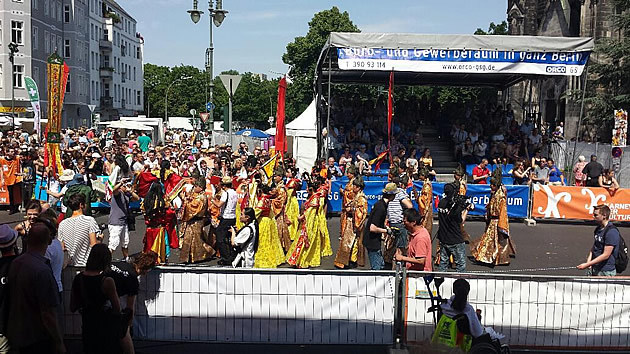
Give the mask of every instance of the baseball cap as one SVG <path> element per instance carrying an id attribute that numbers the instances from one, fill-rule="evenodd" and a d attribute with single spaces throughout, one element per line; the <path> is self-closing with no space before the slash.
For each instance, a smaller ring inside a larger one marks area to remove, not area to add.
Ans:
<path id="1" fill-rule="evenodd" d="M 396 184 L 392 182 L 389 182 L 382 191 L 383 194 L 393 194 L 397 193 L 398 188 Z"/>

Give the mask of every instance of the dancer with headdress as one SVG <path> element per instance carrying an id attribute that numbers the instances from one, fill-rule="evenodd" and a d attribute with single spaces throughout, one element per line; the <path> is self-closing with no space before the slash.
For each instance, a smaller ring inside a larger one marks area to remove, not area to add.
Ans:
<path id="1" fill-rule="evenodd" d="M 486 229 L 481 238 L 471 243 L 471 253 L 475 260 L 482 263 L 493 265 L 508 265 L 511 257 L 515 256 L 515 248 L 509 234 L 509 224 L 507 212 L 507 193 L 506 189 L 502 184 L 502 172 L 500 166 L 492 173 L 491 182 L 491 198 L 486 210 Z"/>
<path id="2" fill-rule="evenodd" d="M 181 206 L 181 201 L 178 196 L 182 189 L 185 181 L 180 177 L 171 171 L 169 161 L 163 160 L 160 166 L 160 170 L 152 172 L 158 178 L 153 180 L 143 201 L 141 207 L 144 213 L 146 227 L 146 231 L 144 239 L 144 252 L 152 251 L 158 254 L 158 263 L 165 263 L 171 249 L 175 248 L 179 248 L 179 240 L 175 229 L 176 221 L 176 213 L 175 208 Z"/>
<path id="3" fill-rule="evenodd" d="M 357 265 L 361 266 L 365 266 L 365 250 L 362 242 L 368 207 L 366 195 L 363 192 L 365 184 L 361 177 L 352 178 L 352 183 L 351 187 L 353 195 L 352 201 L 348 203 L 344 203 L 344 216 L 346 219 L 344 223 L 345 227 L 342 234 L 339 246 L 334 263 L 337 268 L 356 268 Z"/>
<path id="4" fill-rule="evenodd" d="M 181 246 L 180 261 L 184 263 L 194 263 L 209 260 L 215 254 L 215 250 L 203 240 L 203 230 L 207 209 L 208 202 L 205 194 L 206 182 L 204 177 L 200 176 L 194 180 L 192 191 L 184 193 L 183 212 L 181 232 L 183 240 Z"/>
<path id="5" fill-rule="evenodd" d="M 289 224 L 286 212 L 287 200 L 287 189 L 283 182 L 284 171 L 281 167 L 277 167 L 274 171 L 272 176 L 274 187 L 274 196 L 272 200 L 272 206 L 278 232 L 282 247 L 285 252 L 288 251 L 291 245 L 291 241 L 289 231 Z"/>
<path id="6" fill-rule="evenodd" d="M 254 209 L 259 227 L 259 236 L 258 249 L 256 253 L 254 267 L 257 268 L 275 268 L 286 260 L 278 234 L 278 230 L 272 208 L 271 193 L 271 188 L 265 184 L 260 184 L 257 189 L 257 196 L 256 205 Z"/>
<path id="7" fill-rule="evenodd" d="M 319 208 L 317 213 L 319 229 L 319 234 L 321 238 L 321 257 L 331 256 L 333 253 L 331 245 L 327 221 L 326 217 L 327 211 L 327 205 L 326 201 L 330 190 L 330 180 L 325 180 L 321 177 L 317 177 L 320 181 L 320 186 L 317 191 L 323 200 L 321 204 L 320 202 Z"/>
<path id="8" fill-rule="evenodd" d="M 300 214 L 299 203 L 297 197 L 297 192 L 301 189 L 302 185 L 301 180 L 294 178 L 288 181 L 286 185 L 287 189 L 287 198 L 286 211 L 287 219 L 289 222 L 288 228 L 289 230 L 289 235 L 292 242 L 298 237 L 299 229 L 299 223 L 298 219 Z"/>
<path id="9" fill-rule="evenodd" d="M 418 175 L 423 184 L 420 194 L 416 194 L 416 202 L 418 206 L 419 212 L 423 219 L 422 226 L 428 231 L 429 235 L 432 235 L 433 219 L 433 191 L 432 184 L 429 179 L 430 170 L 424 165 L 418 170 Z"/>
<path id="10" fill-rule="evenodd" d="M 321 183 L 321 178 L 309 179 L 308 191 L 309 195 L 307 200 L 303 203 L 303 211 L 299 218 L 300 224 L 300 232 L 298 237 L 293 243 L 287 255 L 287 263 L 292 266 L 299 268 L 319 267 L 321 265 L 322 249 L 322 241 L 323 239 L 320 225 L 319 212 L 321 207 L 325 202 L 326 195 L 322 194 Z"/>
<path id="11" fill-rule="evenodd" d="M 347 211 L 349 206 L 353 201 L 355 196 L 354 191 L 353 182 L 357 175 L 358 171 L 357 167 L 351 164 L 346 170 L 346 175 L 349 180 L 344 189 L 340 187 L 340 192 L 342 196 L 342 205 L 340 217 L 340 234 L 339 239 L 342 239 L 347 227 L 346 222 L 348 220 Z M 352 229 L 352 224 L 348 226 Z"/>

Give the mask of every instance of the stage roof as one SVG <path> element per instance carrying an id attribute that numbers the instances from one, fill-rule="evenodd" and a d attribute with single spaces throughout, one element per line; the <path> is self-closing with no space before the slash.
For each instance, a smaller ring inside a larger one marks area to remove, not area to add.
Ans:
<path id="1" fill-rule="evenodd" d="M 506 88 L 529 77 L 552 76 L 577 76 L 581 75 L 595 44 L 593 38 L 569 37 L 475 35 L 412 34 L 398 33 L 342 33 L 332 32 L 321 53 L 317 64 L 316 83 L 318 74 L 322 83 L 327 83 L 329 75 L 332 84 L 387 84 L 390 72 L 395 72 L 395 85 L 477 86 L 488 86 L 500 88 Z"/>

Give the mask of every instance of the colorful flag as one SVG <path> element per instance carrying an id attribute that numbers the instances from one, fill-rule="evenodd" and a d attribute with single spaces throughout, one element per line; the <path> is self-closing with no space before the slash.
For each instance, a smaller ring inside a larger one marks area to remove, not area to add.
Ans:
<path id="1" fill-rule="evenodd" d="M 275 141 L 276 151 L 277 151 L 283 154 L 287 151 L 286 140 L 285 110 L 286 89 L 287 85 L 285 76 L 280 79 L 278 86 L 277 112 L 276 119 L 276 130 Z"/>
<path id="2" fill-rule="evenodd" d="M 41 135 L 41 113 L 39 93 L 37 85 L 35 81 L 29 76 L 25 76 L 24 80 L 34 113 L 34 128 L 39 138 Z"/>
<path id="3" fill-rule="evenodd" d="M 263 165 L 262 164 L 262 169 L 268 179 L 271 179 L 273 175 L 274 169 L 275 169 L 278 158 L 278 154 L 276 152 L 276 154 Z"/>
<path id="4" fill-rule="evenodd" d="M 63 103 L 69 72 L 69 68 L 62 59 L 54 52 L 48 59 L 47 67 L 48 105 L 48 124 L 46 130 L 46 134 L 45 166 L 52 166 L 55 175 L 64 169 L 61 163 L 60 150 L 61 134 L 60 136 L 62 115 Z"/>
<path id="5" fill-rule="evenodd" d="M 389 155 L 390 149 L 386 150 L 380 154 L 375 158 L 369 161 L 370 166 L 374 165 L 374 170 L 375 172 L 379 170 L 380 168 L 381 163 L 384 161 L 385 157 Z"/>

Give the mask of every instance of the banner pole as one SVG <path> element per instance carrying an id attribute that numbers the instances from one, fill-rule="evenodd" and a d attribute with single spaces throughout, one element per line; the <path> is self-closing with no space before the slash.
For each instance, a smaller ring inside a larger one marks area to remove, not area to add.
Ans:
<path id="1" fill-rule="evenodd" d="M 586 93 L 588 78 L 588 64 L 587 62 L 584 74 L 584 83 L 582 89 L 582 96 L 580 109 L 580 113 L 578 121 L 578 127 L 577 127 L 573 150 L 571 156 L 571 161 L 569 165 L 573 166 L 575 159 L 576 148 L 580 138 L 580 133 L 582 121 L 584 113 L 584 102 Z"/>

